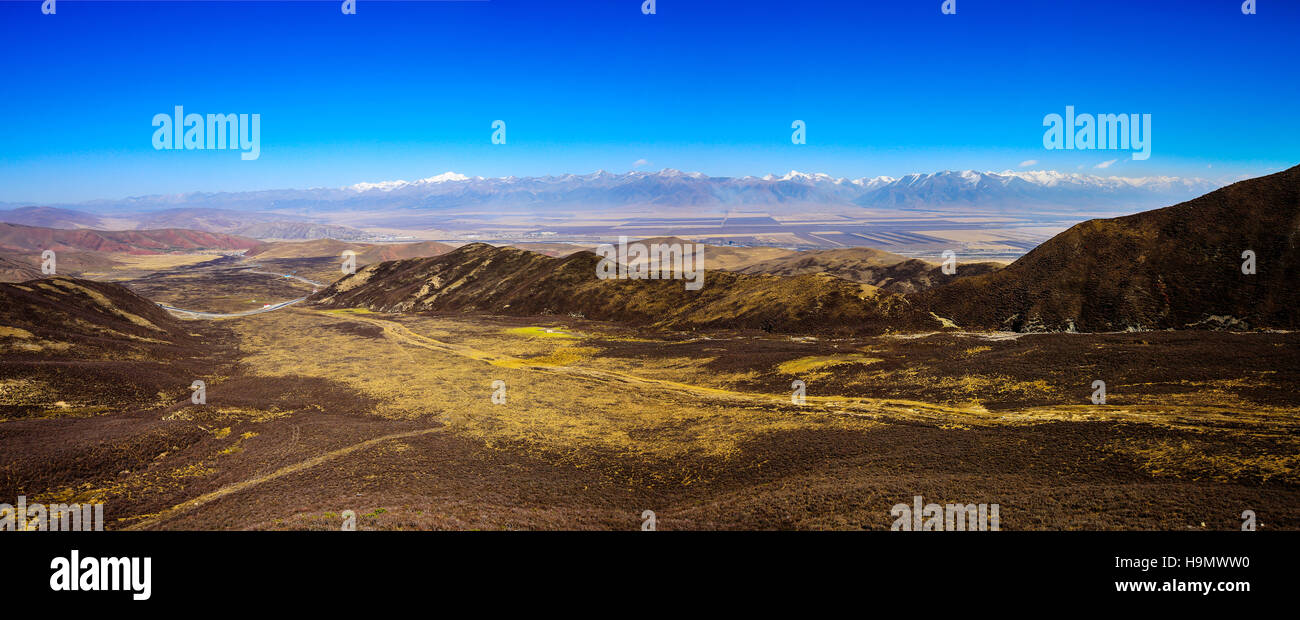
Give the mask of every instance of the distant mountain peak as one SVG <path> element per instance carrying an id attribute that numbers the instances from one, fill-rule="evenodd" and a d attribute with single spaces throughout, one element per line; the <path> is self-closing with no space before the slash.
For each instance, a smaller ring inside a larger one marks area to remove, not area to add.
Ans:
<path id="1" fill-rule="evenodd" d="M 364 182 L 352 185 L 347 188 L 357 191 L 369 191 L 374 190 L 389 191 L 399 188 L 413 185 L 434 184 L 449 182 L 468 181 L 471 177 L 451 171 L 411 182 L 400 180 L 369 183 Z"/>

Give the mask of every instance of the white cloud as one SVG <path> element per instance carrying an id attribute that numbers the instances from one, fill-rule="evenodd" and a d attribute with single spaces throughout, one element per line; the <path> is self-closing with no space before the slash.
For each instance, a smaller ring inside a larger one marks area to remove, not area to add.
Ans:
<path id="1" fill-rule="evenodd" d="M 1107 160 L 1100 163 L 1094 167 L 1100 169 L 1105 169 L 1116 163 L 1119 159 L 1110 159 L 1112 160 Z"/>
<path id="2" fill-rule="evenodd" d="M 632 167 L 635 169 L 649 165 L 651 163 L 647 160 L 643 158 L 634 162 Z"/>
<path id="3" fill-rule="evenodd" d="M 1019 167 L 1024 167 L 1033 166 L 1038 164 L 1038 160 L 1031 159 L 1023 161 L 1019 164 Z"/>

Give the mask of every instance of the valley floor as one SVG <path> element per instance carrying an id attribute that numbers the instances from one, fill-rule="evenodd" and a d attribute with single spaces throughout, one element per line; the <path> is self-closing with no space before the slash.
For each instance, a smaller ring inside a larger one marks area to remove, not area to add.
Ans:
<path id="1" fill-rule="evenodd" d="M 178 398 L 109 413 L 51 413 L 0 421 L 0 498 L 25 494 L 29 501 L 103 501 L 109 529 L 339 529 L 346 509 L 356 512 L 358 529 L 638 529 L 644 509 L 656 512 L 658 529 L 889 529 L 892 506 L 922 495 L 927 503 L 999 504 L 1002 529 L 1239 529 L 1243 510 L 1254 510 L 1263 529 L 1300 529 L 1300 395 L 1296 395 L 1300 334 L 1169 332 L 1121 334 L 941 334 L 832 341 L 758 333 L 675 333 L 638 330 L 576 319 L 401 315 L 295 307 L 218 322 L 228 357 L 213 362 L 204 406 Z M 1107 381 L 1106 405 L 1089 402 L 1097 379 Z M 807 384 L 804 404 L 791 402 L 796 379 Z"/>

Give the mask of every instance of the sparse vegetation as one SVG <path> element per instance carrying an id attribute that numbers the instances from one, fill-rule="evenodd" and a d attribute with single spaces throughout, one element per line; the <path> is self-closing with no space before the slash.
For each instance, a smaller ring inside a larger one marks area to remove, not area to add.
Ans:
<path id="1" fill-rule="evenodd" d="M 60 278 L 0 287 L 0 496 L 106 502 L 109 529 L 338 529 L 345 509 L 358 516 L 357 529 L 635 529 L 637 508 L 654 507 L 662 529 L 743 528 L 854 529 L 889 527 L 889 506 L 914 494 L 1001 504 L 1004 529 L 1135 529 L 1180 527 L 1187 519 L 1227 528 L 1243 504 L 1268 514 L 1271 528 L 1300 528 L 1300 418 L 1300 335 L 1290 333 L 1148 332 L 1079 335 L 968 333 L 893 293 L 813 273 L 790 277 L 709 273 L 711 288 L 688 300 L 678 282 L 591 284 L 589 254 L 541 260 L 518 250 L 472 245 L 445 256 L 374 265 L 321 291 L 322 306 L 298 306 L 228 321 L 181 321 L 121 286 Z M 306 294 L 310 284 L 252 271 L 245 260 L 227 257 L 128 280 L 125 286 L 154 299 L 197 309 L 233 312 Z M 257 257 L 263 269 L 295 270 L 322 280 L 339 275 L 335 257 Z M 1089 404 L 1090 382 L 1099 377 L 1109 385 L 1106 405 Z M 190 403 L 188 387 L 198 377 L 207 383 L 207 404 Z M 1131 511 L 1134 505 L 1178 505 L 1183 512 Z M 806 382 L 805 404 L 791 401 L 791 382 Z M 504 405 L 492 401 L 495 380 L 508 386 Z"/>

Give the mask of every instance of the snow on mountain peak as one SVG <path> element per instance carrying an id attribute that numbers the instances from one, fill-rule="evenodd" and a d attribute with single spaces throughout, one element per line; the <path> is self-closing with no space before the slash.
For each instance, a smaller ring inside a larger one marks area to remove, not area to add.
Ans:
<path id="1" fill-rule="evenodd" d="M 400 180 L 371 183 L 364 182 L 355 184 L 346 188 L 361 192 L 373 190 L 390 191 L 397 188 L 420 184 L 440 183 L 452 181 L 468 181 L 471 177 L 451 171 L 411 182 Z"/>
<path id="2" fill-rule="evenodd" d="M 885 205 L 956 202 L 1083 204 L 1098 200 L 1150 201 L 1158 205 L 1167 196 L 1176 201 L 1217 188 L 1213 183 L 1200 178 L 1094 176 L 1089 174 L 1048 170 L 1008 170 L 1000 172 L 969 170 L 948 170 L 931 173 L 915 173 L 896 178 L 888 176 L 866 177 L 851 180 L 822 173 L 809 173 L 792 170 L 781 176 L 711 177 L 702 173 L 665 168 L 658 172 L 638 171 L 617 174 L 602 170 L 582 175 L 566 174 L 558 176 L 486 178 L 448 172 L 411 182 L 401 180 L 351 185 L 343 190 L 400 194 L 464 196 L 460 183 L 473 182 L 475 200 L 489 200 L 524 191 L 530 200 L 550 200 L 567 192 L 582 191 L 585 200 L 628 183 L 663 182 L 657 190 L 650 186 L 639 188 L 635 195 L 658 190 L 661 200 L 671 201 L 677 191 L 690 193 L 676 197 L 687 202 L 701 200 L 732 201 L 801 200 L 864 205 Z M 807 191 L 794 192 L 768 187 L 779 182 L 807 186 Z M 680 187 L 686 179 L 692 181 L 689 188 Z M 617 195 L 608 199 L 615 202 L 626 199 Z"/>
<path id="3" fill-rule="evenodd" d="M 465 181 L 471 179 L 468 176 L 449 171 L 444 173 L 420 180 L 419 183 L 440 183 L 450 181 Z"/>

